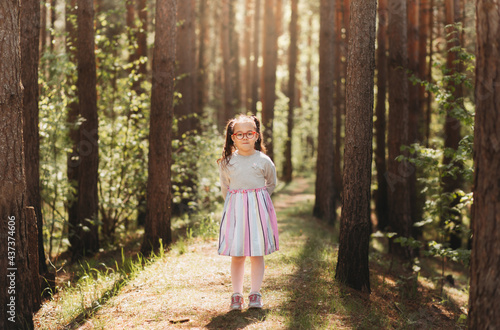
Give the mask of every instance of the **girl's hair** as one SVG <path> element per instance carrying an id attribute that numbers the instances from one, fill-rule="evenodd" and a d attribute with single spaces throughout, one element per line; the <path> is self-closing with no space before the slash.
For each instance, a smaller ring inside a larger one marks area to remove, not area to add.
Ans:
<path id="1" fill-rule="evenodd" d="M 229 120 L 226 126 L 225 137 L 225 141 L 222 154 L 222 157 L 217 160 L 217 163 L 221 165 L 222 167 L 226 167 L 229 163 L 231 156 L 235 149 L 234 142 L 232 139 L 232 136 L 234 132 L 234 127 L 236 123 L 251 122 L 255 124 L 256 130 L 258 134 L 258 139 L 256 140 L 254 148 L 259 151 L 266 153 L 266 149 L 262 139 L 261 128 L 261 124 L 258 118 L 254 115 L 250 116 L 242 114 L 237 117 Z"/>

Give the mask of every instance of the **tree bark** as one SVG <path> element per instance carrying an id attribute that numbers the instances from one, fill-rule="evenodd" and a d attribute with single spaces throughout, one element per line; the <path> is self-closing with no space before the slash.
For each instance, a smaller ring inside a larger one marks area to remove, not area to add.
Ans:
<path id="1" fill-rule="evenodd" d="M 453 75 L 459 72 L 460 67 L 456 62 L 458 58 L 456 51 L 451 49 L 460 45 L 459 39 L 461 34 L 453 25 L 460 22 L 460 7 L 458 1 L 454 0 L 445 0 L 446 33 L 447 38 L 447 63 L 448 75 Z M 453 107 L 447 110 L 444 128 L 444 145 L 445 149 L 457 150 L 461 139 L 461 124 L 459 120 L 452 115 Z M 442 185 L 444 193 L 452 193 L 462 187 L 462 179 L 459 172 L 456 177 L 446 176 L 442 178 Z M 463 106 L 459 100 L 462 96 L 462 91 L 461 84 L 454 84 L 453 79 L 448 83 L 448 87 L 451 91 L 452 96 L 448 100 L 451 104 L 455 103 L 458 106 Z M 450 248 L 457 249 L 461 247 L 461 238 L 459 229 L 451 229 L 448 239 L 450 244 Z M 451 212 L 445 210 L 442 217 L 443 224 L 447 221 L 454 222 L 454 228 L 458 228 L 462 222 L 460 216 L 455 215 Z M 448 165 L 454 160 L 449 157 L 443 157 L 443 165 Z M 456 205 L 459 201 L 461 197 L 457 197 L 448 205 L 450 208 Z M 455 166 L 462 167 L 462 163 L 455 163 Z"/>
<path id="2" fill-rule="evenodd" d="M 331 224 L 335 223 L 336 217 L 334 181 L 332 168 L 333 168 L 334 151 L 333 140 L 333 86 L 334 60 L 332 56 L 333 52 L 334 32 L 334 4 L 332 0 L 322 0 L 320 10 L 320 47 L 319 51 L 320 55 L 319 68 L 319 115 L 318 138 L 318 146 L 316 170 L 316 182 L 315 191 L 316 197 L 313 212 L 314 216 L 324 219 Z"/>
<path id="3" fill-rule="evenodd" d="M 261 91 L 262 105 L 262 120 L 264 141 L 267 147 L 267 153 L 269 157 L 273 158 L 274 153 L 273 146 L 274 107 L 276 96 L 276 80 L 277 58 L 277 35 L 275 17 L 275 10 L 276 0 L 265 0 L 264 21 L 263 59 L 262 78 L 263 78 Z"/>
<path id="4" fill-rule="evenodd" d="M 236 14 L 235 5 L 234 1 L 229 1 L 229 42 L 230 56 L 231 78 L 231 82 L 234 87 L 233 92 L 234 102 L 235 108 L 240 112 L 242 104 L 241 93 L 240 67 L 239 58 L 240 60 L 239 51 L 239 37 L 237 32 L 235 28 L 237 24 L 236 18 Z"/>
<path id="5" fill-rule="evenodd" d="M 253 52 L 252 73 L 251 102 L 251 112 L 256 115 L 257 111 L 257 103 L 259 100 L 259 95 L 258 91 L 260 79 L 258 62 L 260 55 L 260 44 L 261 40 L 260 36 L 261 28 L 260 30 L 261 22 L 261 0 L 255 0 L 254 16 L 253 45 Z"/>
<path id="6" fill-rule="evenodd" d="M 137 58 L 148 57 L 148 48 L 147 44 L 148 30 L 148 15 L 147 0 L 137 0 L 137 10 L 140 23 L 140 27 L 137 34 L 137 41 L 138 45 L 137 52 Z M 144 63 L 140 63 L 138 72 L 144 77 L 147 73 L 147 61 L 144 61 Z"/>
<path id="7" fill-rule="evenodd" d="M 23 95 L 21 79 L 21 40 L 20 21 L 21 5 L 19 0 L 0 1 L 0 29 L 2 36 L 0 40 L 0 107 L 0 149 L 0 216 L 2 220 L 0 234 L 0 287 L 3 291 L 0 295 L 0 329 L 30 329 L 34 327 L 32 316 L 33 308 L 32 295 L 40 292 L 33 292 L 32 282 L 39 280 L 32 278 L 36 260 L 29 260 L 29 226 L 35 225 L 34 219 L 28 219 L 26 215 L 27 200 L 26 181 L 24 167 L 23 136 Z"/>
<path id="8" fill-rule="evenodd" d="M 245 112 L 251 111 L 251 70 L 252 66 L 250 58 L 251 58 L 251 29 L 252 25 L 251 6 L 252 0 L 245 0 L 244 26 L 244 30 L 243 39 L 241 40 L 243 56 L 244 56 L 245 62 L 244 70 L 241 78 L 241 82 L 242 90 L 241 89 L 242 104 Z"/>
<path id="9" fill-rule="evenodd" d="M 39 97 L 38 76 L 39 50 L 40 6 L 40 2 L 36 0 L 32 1 L 24 1 L 21 10 L 21 52 L 22 70 L 21 77 L 24 88 L 23 97 L 23 137 L 25 157 L 25 163 L 27 191 L 27 199 L 28 205 L 33 206 L 36 214 L 38 232 L 39 274 L 43 275 L 48 272 L 43 241 L 43 220 L 41 210 L 40 179 L 39 168 L 39 152 L 40 146 L 38 122 L 39 124 L 39 114 L 38 101 Z"/>
<path id="10" fill-rule="evenodd" d="M 288 66 L 289 70 L 288 93 L 289 102 L 288 106 L 287 127 L 287 139 L 285 145 L 285 151 L 284 156 L 285 160 L 284 164 L 283 173 L 284 181 L 288 183 L 292 181 L 293 170 L 292 157 L 292 143 L 294 120 L 295 99 L 296 95 L 295 91 L 296 85 L 296 71 L 298 52 L 297 45 L 298 33 L 297 29 L 298 13 L 298 0 L 292 0 L 291 7 L 290 36 L 289 62 Z"/>
<path id="11" fill-rule="evenodd" d="M 489 0 L 476 0 L 476 34 L 476 62 L 475 97 L 476 107 L 474 137 L 474 183 L 473 192 L 474 202 L 472 210 L 472 243 L 471 266 L 468 324 L 468 329 L 496 329 L 500 328 L 500 276 L 500 242 L 499 237 L 500 217 L 500 91 L 498 78 L 500 73 L 500 48 L 498 42 L 500 35 L 498 28 L 500 21 L 500 7 L 498 2 Z"/>
<path id="12" fill-rule="evenodd" d="M 336 1 L 335 4 L 336 9 L 335 16 L 335 43 L 333 51 L 334 63 L 334 86 L 335 90 L 334 95 L 335 128 L 334 149 L 334 153 L 337 157 L 334 158 L 333 170 L 334 180 L 334 187 L 336 194 L 335 199 L 341 203 L 342 181 L 342 165 L 340 157 L 341 153 L 342 137 L 341 133 L 343 120 L 342 119 L 344 113 L 343 108 L 345 104 L 345 100 L 343 92 L 342 71 L 342 49 L 344 46 L 344 42 L 342 38 L 342 26 L 343 18 L 342 1 Z"/>
<path id="13" fill-rule="evenodd" d="M 388 185 L 389 218 L 388 216 L 390 230 L 403 237 L 411 237 L 413 227 L 411 218 L 409 178 L 415 169 L 408 161 L 397 162 L 396 157 L 402 154 L 407 156 L 407 153 L 400 151 L 401 146 L 408 145 L 409 139 L 408 129 L 409 119 L 408 80 L 406 72 L 408 65 L 407 30 L 406 20 L 407 16 L 406 0 L 388 0 L 389 20 L 388 31 L 389 45 L 388 79 L 389 87 L 389 118 L 388 141 L 388 171 L 385 175 Z M 390 252 L 410 261 L 413 252 L 408 247 L 404 247 L 390 240 Z"/>
<path id="14" fill-rule="evenodd" d="M 419 39 L 418 60 L 418 77 L 423 80 L 427 80 L 427 72 L 428 68 L 427 61 L 428 52 L 427 50 L 429 35 L 431 15 L 431 9 L 432 11 L 430 0 L 420 0 L 419 21 L 419 31 L 418 35 Z M 419 85 L 419 94 L 420 116 L 418 125 L 419 129 L 418 136 L 420 141 L 426 140 L 425 131 L 425 115 L 428 111 L 427 106 L 427 100 L 428 96 L 424 85 Z"/>
<path id="15" fill-rule="evenodd" d="M 224 83 L 224 118 L 223 122 L 225 122 L 231 118 L 236 114 L 234 93 L 235 87 L 232 82 L 231 65 L 230 34 L 229 28 L 230 20 L 230 0 L 225 0 L 222 2 L 221 39 L 221 44 L 223 61 Z"/>
<path id="16" fill-rule="evenodd" d="M 346 124 L 344 170 L 344 187 L 342 213 L 341 217 L 338 261 L 336 271 L 336 279 L 357 290 L 370 293 L 368 254 L 371 229 L 370 212 L 370 194 L 372 151 L 373 124 L 374 82 L 375 54 L 375 31 L 377 4 L 376 0 L 352 0 L 351 5 L 350 36 L 348 52 L 346 115 Z"/>
<path id="17" fill-rule="evenodd" d="M 197 92 L 196 99 L 196 106 L 195 110 L 196 114 L 200 117 L 202 116 L 206 101 L 206 94 L 208 75 L 208 69 L 206 61 L 206 51 L 208 43 L 209 28 L 208 15 L 207 5 L 208 0 L 200 0 L 199 7 L 199 21 L 200 29 L 199 33 L 198 54 L 198 60 L 197 81 L 196 88 Z"/>
<path id="18" fill-rule="evenodd" d="M 387 5 L 387 0 L 379 0 L 378 8 L 379 18 L 378 22 L 377 51 L 377 90 L 376 119 L 375 123 L 376 139 L 375 162 L 377 173 L 377 183 L 378 187 L 375 194 L 375 200 L 377 219 L 377 225 L 378 229 L 384 231 L 388 225 L 388 191 L 387 182 L 385 176 L 387 170 L 386 159 L 386 105 L 387 83 L 387 20 L 388 16 Z"/>
<path id="19" fill-rule="evenodd" d="M 179 2 L 177 10 L 177 20 L 178 24 L 177 31 L 177 56 L 176 61 L 177 65 L 176 70 L 177 81 L 176 86 L 177 91 L 182 95 L 174 107 L 174 114 L 178 121 L 178 126 L 176 138 L 181 139 L 184 134 L 196 128 L 196 120 L 192 117 L 196 112 L 196 45 L 195 22 L 195 0 L 184 0 Z"/>
<path id="20" fill-rule="evenodd" d="M 98 126 L 96 80 L 95 46 L 94 39 L 94 9 L 92 0 L 77 0 L 77 50 L 76 54 L 78 71 L 77 85 L 80 115 L 84 120 L 79 129 L 79 150 L 77 215 L 76 222 L 70 224 L 70 240 L 73 257 L 77 259 L 84 256 L 91 255 L 99 250 L 98 227 L 98 193 L 97 189 L 98 179 Z"/>
<path id="21" fill-rule="evenodd" d="M 144 238 L 141 249 L 143 254 L 148 254 L 153 251 L 158 251 L 160 244 L 167 246 L 172 243 L 171 222 L 172 188 L 171 179 L 172 149 L 171 141 L 172 137 L 174 80 L 175 76 L 176 41 L 176 0 L 156 0 L 156 28 L 153 59 L 153 81 L 151 99 L 150 138 L 148 171 L 147 202 L 147 213 Z"/>

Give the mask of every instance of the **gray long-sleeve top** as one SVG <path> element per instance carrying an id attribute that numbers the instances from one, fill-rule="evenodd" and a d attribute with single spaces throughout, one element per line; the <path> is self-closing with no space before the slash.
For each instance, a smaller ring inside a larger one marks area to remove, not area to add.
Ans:
<path id="1" fill-rule="evenodd" d="M 277 182 L 275 165 L 269 157 L 263 153 L 256 150 L 256 152 L 249 156 L 245 156 L 238 154 L 238 151 L 234 152 L 231 157 L 229 163 L 226 167 L 219 166 L 221 191 L 225 199 L 228 191 L 229 190 L 254 189 L 266 187 L 269 194 L 271 195 L 275 188 Z"/>

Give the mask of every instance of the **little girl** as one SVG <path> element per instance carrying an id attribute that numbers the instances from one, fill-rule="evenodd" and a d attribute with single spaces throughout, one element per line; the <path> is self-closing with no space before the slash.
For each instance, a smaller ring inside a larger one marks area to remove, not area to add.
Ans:
<path id="1" fill-rule="evenodd" d="M 225 144 L 223 150 L 222 157 L 218 160 L 222 193 L 225 199 L 225 203 L 220 228 L 218 253 L 222 255 L 231 256 L 231 273 L 233 292 L 231 299 L 231 310 L 242 310 L 244 305 L 243 292 L 243 283 L 245 258 L 249 255 L 251 262 L 251 291 L 249 297 L 249 308 L 262 308 L 263 304 L 260 290 L 264 275 L 264 256 L 279 250 L 277 221 L 276 214 L 270 197 L 276 185 L 276 173 L 275 166 L 271 159 L 265 155 L 265 150 L 260 131 L 260 121 L 254 116 L 241 115 L 229 121 L 226 128 Z"/>

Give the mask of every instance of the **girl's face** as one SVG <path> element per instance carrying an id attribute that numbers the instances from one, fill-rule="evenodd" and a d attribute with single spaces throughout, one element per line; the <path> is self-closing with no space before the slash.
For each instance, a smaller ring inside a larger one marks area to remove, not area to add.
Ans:
<path id="1" fill-rule="evenodd" d="M 235 123 L 233 130 L 233 134 L 231 137 L 235 145 L 238 150 L 239 154 L 244 155 L 252 155 L 255 151 L 255 143 L 258 138 L 258 134 L 256 130 L 255 124 L 250 122 L 243 122 L 241 123 Z"/>

